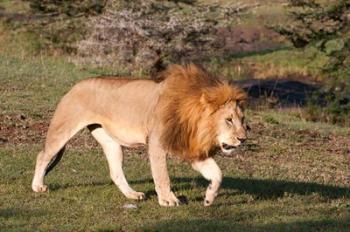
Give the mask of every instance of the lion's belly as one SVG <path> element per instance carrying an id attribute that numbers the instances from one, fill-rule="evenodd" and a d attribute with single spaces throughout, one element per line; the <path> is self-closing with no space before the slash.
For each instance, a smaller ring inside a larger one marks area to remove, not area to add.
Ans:
<path id="1" fill-rule="evenodd" d="M 142 127 L 137 127 L 129 126 L 124 124 L 112 123 L 103 123 L 102 126 L 111 137 L 119 144 L 123 146 L 132 147 L 137 146 L 141 144 L 146 144 L 147 140 L 147 135 L 146 130 L 142 129 Z"/>
<path id="2" fill-rule="evenodd" d="M 141 133 L 137 131 L 130 131 L 132 130 L 125 131 L 124 129 L 120 131 L 119 131 L 116 133 L 114 133 L 111 135 L 116 142 L 123 146 L 132 147 L 138 146 L 141 144 L 146 144 L 146 137 L 144 133 Z"/>

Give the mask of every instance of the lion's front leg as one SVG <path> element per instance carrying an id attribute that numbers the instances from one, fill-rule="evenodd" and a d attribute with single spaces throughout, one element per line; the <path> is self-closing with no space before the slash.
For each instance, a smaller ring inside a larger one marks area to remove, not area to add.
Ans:
<path id="1" fill-rule="evenodd" d="M 158 196 L 158 201 L 161 206 L 177 206 L 181 203 L 171 190 L 170 185 L 170 181 L 167 168 L 166 157 L 166 153 L 160 146 L 159 142 L 154 140 L 150 139 L 149 144 L 149 153 L 151 169 L 156 191 Z"/>
<path id="2" fill-rule="evenodd" d="M 204 205 L 207 206 L 211 205 L 213 202 L 218 193 L 218 191 L 222 181 L 222 173 L 216 162 L 212 158 L 208 158 L 202 161 L 196 161 L 192 163 L 192 167 L 203 175 L 203 177 L 210 181 L 211 181 L 206 191 L 206 197 L 205 195 Z"/>

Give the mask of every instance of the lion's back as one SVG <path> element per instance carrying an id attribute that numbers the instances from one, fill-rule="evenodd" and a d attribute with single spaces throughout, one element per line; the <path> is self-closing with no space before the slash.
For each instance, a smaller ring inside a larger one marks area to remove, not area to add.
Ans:
<path id="1" fill-rule="evenodd" d="M 145 127 L 147 122 L 153 117 L 154 108 L 158 100 L 159 94 L 159 84 L 156 83 L 150 80 L 125 78 L 107 77 L 98 77 L 85 79 L 77 83 L 61 100 L 58 106 L 61 112 L 76 112 L 73 114 L 81 116 L 88 115 L 90 117 L 102 119 L 105 121 L 124 124 L 128 127 L 128 125 L 135 127 Z"/>

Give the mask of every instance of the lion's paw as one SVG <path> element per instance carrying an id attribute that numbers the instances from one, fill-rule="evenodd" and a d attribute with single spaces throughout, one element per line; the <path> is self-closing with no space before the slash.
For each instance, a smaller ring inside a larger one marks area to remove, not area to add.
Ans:
<path id="1" fill-rule="evenodd" d="M 48 190 L 48 186 L 46 185 L 42 185 L 40 186 L 36 185 L 32 185 L 32 190 L 35 192 L 47 192 Z"/>
<path id="2" fill-rule="evenodd" d="M 168 196 L 164 197 L 165 196 L 160 197 L 159 195 L 158 200 L 158 201 L 161 206 L 165 206 L 169 207 L 178 206 L 180 205 L 180 200 L 175 196 L 173 192 L 169 192 L 171 193 L 166 195 Z"/>
<path id="3" fill-rule="evenodd" d="M 125 194 L 127 198 L 137 200 L 144 200 L 145 198 L 145 194 L 143 192 L 139 192 L 133 191 L 134 192 L 129 192 Z"/>
<path id="4" fill-rule="evenodd" d="M 212 204 L 214 201 L 217 195 L 217 192 L 210 191 L 212 190 L 209 187 L 208 190 L 206 194 L 206 196 L 204 200 L 204 206 L 208 206 L 212 205 Z"/>
<path id="5" fill-rule="evenodd" d="M 212 205 L 214 199 L 210 200 L 209 199 L 205 199 L 204 202 L 204 206 L 208 206 Z"/>

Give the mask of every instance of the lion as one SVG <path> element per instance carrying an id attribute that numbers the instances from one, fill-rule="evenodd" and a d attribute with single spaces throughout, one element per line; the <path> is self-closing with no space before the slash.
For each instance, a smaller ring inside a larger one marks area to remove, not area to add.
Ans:
<path id="1" fill-rule="evenodd" d="M 37 156 L 35 171 L 32 183 L 32 189 L 36 192 L 44 192 L 49 189 L 44 183 L 44 177 L 61 159 L 65 145 L 77 132 L 86 127 L 90 130 L 92 135 L 102 147 L 107 159 L 111 178 L 120 190 L 127 198 L 140 200 L 145 199 L 144 193 L 133 190 L 129 185 L 124 175 L 122 166 L 123 160 L 122 147 L 133 147 L 142 144 L 147 145 L 151 170 L 160 206 L 178 206 L 180 202 L 171 189 L 166 160 L 168 155 L 179 157 L 189 163 L 210 182 L 205 194 L 204 205 L 208 206 L 212 204 L 217 194 L 222 181 L 222 172 L 213 158 L 214 150 L 219 147 L 225 154 L 230 154 L 247 139 L 247 131 L 242 104 L 247 98 L 246 93 L 237 86 L 233 86 L 208 73 L 202 68 L 194 64 L 190 64 L 185 66 L 171 65 L 161 73 L 161 81 L 141 79 L 102 77 L 85 79 L 76 84 L 61 100 L 58 105 L 49 126 L 44 148 Z"/>

